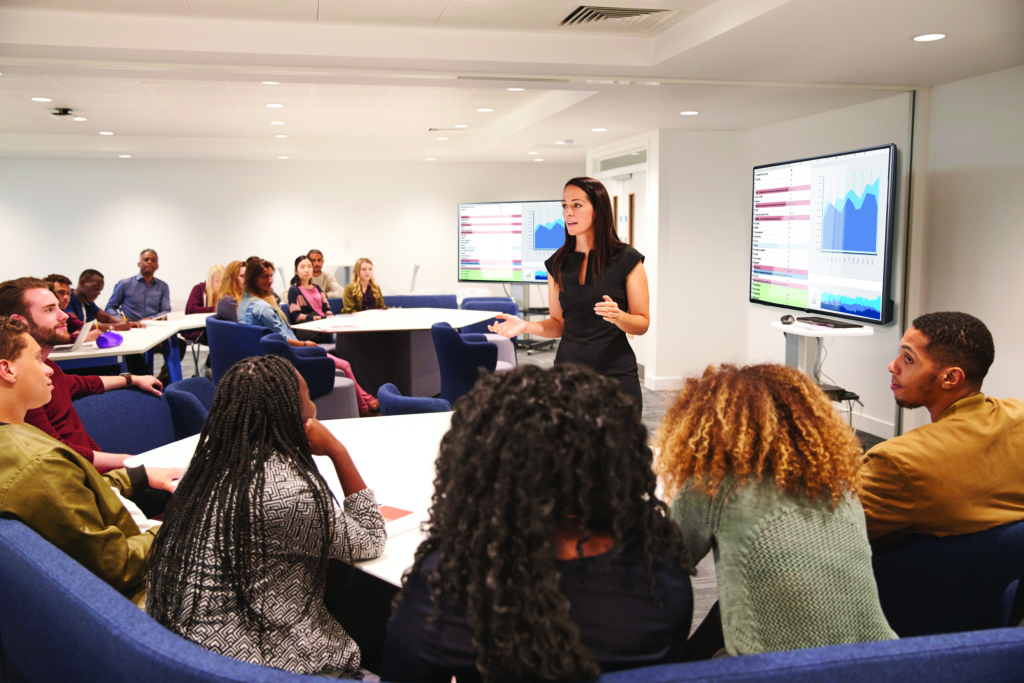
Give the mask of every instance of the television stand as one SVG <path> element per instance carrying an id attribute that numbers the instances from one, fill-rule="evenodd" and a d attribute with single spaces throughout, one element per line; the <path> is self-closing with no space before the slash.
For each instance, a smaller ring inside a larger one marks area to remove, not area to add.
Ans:
<path id="1" fill-rule="evenodd" d="M 826 337 L 861 337 L 873 335 L 873 329 L 869 327 L 837 328 L 795 324 L 785 325 L 780 322 L 772 322 L 771 327 L 784 333 L 786 346 L 785 365 L 799 370 L 807 374 L 820 383 L 820 358 L 822 339 Z"/>

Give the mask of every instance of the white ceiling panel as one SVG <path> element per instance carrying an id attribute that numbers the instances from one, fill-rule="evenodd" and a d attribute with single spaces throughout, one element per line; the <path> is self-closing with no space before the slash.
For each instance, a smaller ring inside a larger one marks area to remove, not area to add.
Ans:
<path id="1" fill-rule="evenodd" d="M 62 9 L 55 0 L 0 0 L 0 7 L 9 8 L 32 9 L 55 10 Z"/>
<path id="2" fill-rule="evenodd" d="M 186 84 L 182 85 L 162 84 L 147 84 L 146 89 L 153 95 L 162 99 L 178 98 L 182 97 L 195 98 L 224 97 L 234 98 L 231 89 L 226 83 L 205 83 L 203 84 Z"/>
<path id="3" fill-rule="evenodd" d="M 86 97 L 102 95 L 111 96 L 151 97 L 151 93 L 141 84 L 137 80 L 119 81 L 100 79 L 66 79 L 53 78 L 52 82 L 66 92 Z"/>
<path id="4" fill-rule="evenodd" d="M 226 18 L 267 21 L 307 22 L 317 22 L 318 0 L 187 0 L 195 16 L 207 18 Z"/>
<path id="5" fill-rule="evenodd" d="M 77 12 L 86 12 L 130 14 L 180 16 L 192 16 L 187 0 L 55 0 L 62 10 Z"/>
<path id="6" fill-rule="evenodd" d="M 449 0 L 320 0 L 319 11 L 319 23 L 338 23 L 367 24 L 384 26 L 429 27 L 434 26 Z"/>

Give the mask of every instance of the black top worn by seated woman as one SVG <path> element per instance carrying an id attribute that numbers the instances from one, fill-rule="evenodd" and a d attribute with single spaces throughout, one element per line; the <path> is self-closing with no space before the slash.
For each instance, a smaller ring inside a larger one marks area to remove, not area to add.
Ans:
<path id="1" fill-rule="evenodd" d="M 688 636 L 692 618 L 693 596 L 689 574 L 668 562 L 655 563 L 653 570 L 657 605 L 652 597 L 640 543 L 628 540 L 621 554 L 607 553 L 582 560 L 558 561 L 561 590 L 570 603 L 570 618 L 579 627 L 581 641 L 591 652 L 604 672 L 634 668 L 677 661 Z M 385 681 L 419 683 L 450 683 L 453 674 L 459 683 L 477 683 L 483 679 L 476 665 L 478 650 L 472 643 L 473 629 L 462 611 L 443 604 L 436 618 L 431 599 L 432 590 L 428 578 L 437 568 L 440 554 L 436 551 L 424 559 L 422 571 L 410 577 L 406 595 L 398 605 L 388 629 L 381 679 Z"/>
<path id="2" fill-rule="evenodd" d="M 594 250 L 589 252 L 584 284 L 579 284 L 579 274 L 584 254 L 580 252 L 571 252 L 565 260 L 559 301 L 563 312 L 564 331 L 556 354 L 555 363 L 575 363 L 590 367 L 601 374 L 617 380 L 623 392 L 632 397 L 642 409 L 642 398 L 635 355 L 624 331 L 595 313 L 594 306 L 603 301 L 604 295 L 610 296 L 623 312 L 629 312 L 625 281 L 633 270 L 645 257 L 633 247 L 626 245 L 619 250 L 595 282 L 593 272 Z M 544 262 L 548 272 L 552 270 L 553 257 Z"/>

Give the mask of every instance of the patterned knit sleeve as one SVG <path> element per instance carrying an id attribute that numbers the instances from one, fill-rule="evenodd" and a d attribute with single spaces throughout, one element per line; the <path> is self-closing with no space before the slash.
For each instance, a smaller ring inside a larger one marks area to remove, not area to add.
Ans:
<path id="1" fill-rule="evenodd" d="M 684 543 L 690 555 L 694 566 L 702 560 L 712 548 L 713 531 L 708 522 L 709 513 L 712 500 L 702 491 L 697 490 L 685 485 L 676 495 L 671 503 L 670 510 L 672 519 L 679 527 L 682 532 Z"/>
<path id="2" fill-rule="evenodd" d="M 368 488 L 346 497 L 343 502 L 344 510 L 337 510 L 335 529 L 335 541 L 330 555 L 336 559 L 345 559 L 346 546 L 351 546 L 352 560 L 374 559 L 383 553 L 387 537 L 384 521 L 372 490 Z"/>

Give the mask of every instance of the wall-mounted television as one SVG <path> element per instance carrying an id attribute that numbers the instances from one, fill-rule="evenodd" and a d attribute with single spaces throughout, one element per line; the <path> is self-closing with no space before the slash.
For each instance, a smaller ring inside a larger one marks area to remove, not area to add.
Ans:
<path id="1" fill-rule="evenodd" d="M 753 168 L 750 302 L 879 324 L 892 321 L 891 284 L 895 164 L 896 146 L 888 145 L 760 166 Z"/>
<path id="2" fill-rule="evenodd" d="M 544 263 L 564 243 L 566 234 L 560 200 L 543 201 L 460 203 L 458 209 L 458 236 L 459 282 L 485 282 L 527 284 L 542 284 L 547 282 L 548 276 Z"/>

